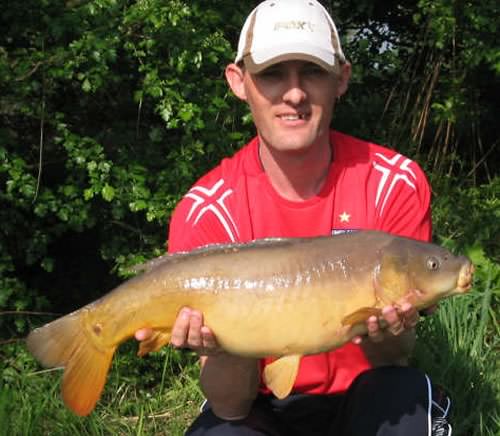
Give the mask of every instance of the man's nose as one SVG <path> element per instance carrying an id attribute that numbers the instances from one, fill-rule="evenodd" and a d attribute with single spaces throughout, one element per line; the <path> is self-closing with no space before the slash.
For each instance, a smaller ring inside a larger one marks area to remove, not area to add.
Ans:
<path id="1" fill-rule="evenodd" d="M 286 88 L 283 95 L 283 99 L 284 101 L 294 105 L 300 104 L 302 102 L 306 99 L 307 95 L 304 88 L 299 72 L 290 72 L 287 77 L 286 84 Z"/>

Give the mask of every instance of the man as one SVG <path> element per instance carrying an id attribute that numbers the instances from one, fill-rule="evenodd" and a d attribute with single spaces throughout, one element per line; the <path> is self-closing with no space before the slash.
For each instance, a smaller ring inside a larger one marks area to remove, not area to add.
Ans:
<path id="1" fill-rule="evenodd" d="M 417 164 L 391 150 L 329 129 L 335 103 L 347 90 L 351 69 L 343 54 L 335 25 L 326 10 L 316 0 L 267 0 L 257 6 L 248 17 L 241 32 L 236 60 L 225 69 L 226 78 L 234 94 L 249 105 L 258 135 L 231 158 L 223 160 L 220 165 L 200 179 L 179 203 L 170 222 L 169 252 L 186 251 L 211 243 L 245 242 L 264 237 L 304 237 L 367 229 L 377 229 L 422 240 L 431 239 L 430 189 L 423 173 Z M 261 370 L 267 362 L 230 355 L 218 347 L 217 339 L 203 323 L 203 314 L 189 308 L 182 308 L 172 331 L 171 343 L 178 347 L 189 347 L 201 355 L 201 385 L 207 401 L 201 414 L 188 431 L 191 435 L 324 435 L 431 435 L 431 384 L 426 375 L 405 366 L 414 341 L 414 327 L 418 320 L 418 313 L 406 300 L 382 310 L 389 328 L 382 330 L 376 317 L 367 320 L 368 335 L 333 351 L 303 358 L 292 395 L 284 400 L 274 399 L 261 381 Z M 135 333 L 138 340 L 146 339 L 151 332 L 145 328 Z"/>

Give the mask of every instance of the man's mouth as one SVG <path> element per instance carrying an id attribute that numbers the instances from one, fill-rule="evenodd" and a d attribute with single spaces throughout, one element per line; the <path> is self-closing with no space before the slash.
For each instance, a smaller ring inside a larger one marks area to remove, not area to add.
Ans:
<path id="1" fill-rule="evenodd" d="M 279 115 L 279 118 L 285 121 L 295 121 L 307 119 L 305 114 L 281 114 L 283 115 Z"/>

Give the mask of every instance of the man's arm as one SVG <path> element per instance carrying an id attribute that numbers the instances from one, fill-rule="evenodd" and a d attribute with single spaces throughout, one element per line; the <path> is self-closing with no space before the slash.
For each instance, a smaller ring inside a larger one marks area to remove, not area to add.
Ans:
<path id="1" fill-rule="evenodd" d="M 200 380 L 202 390 L 214 413 L 221 418 L 231 420 L 242 418 L 248 414 L 252 404 L 257 395 L 260 379 L 258 359 L 248 359 L 226 353 L 219 346 L 215 337 L 208 327 L 203 325 L 203 313 L 184 306 L 180 311 L 172 329 L 170 344 L 178 348 L 190 348 L 200 356 L 201 369 Z M 225 228 L 214 214 L 204 214 L 202 220 L 197 221 L 192 213 L 198 203 L 190 197 L 186 196 L 177 206 L 171 218 L 168 242 L 168 251 L 172 253 L 183 251 L 189 251 L 198 247 L 210 244 L 231 242 Z M 220 173 L 205 178 L 197 183 L 201 186 L 213 186 L 215 181 L 223 179 Z M 137 340 L 147 339 L 152 333 L 148 328 L 137 331 L 135 336 Z"/>
<path id="2" fill-rule="evenodd" d="M 203 317 L 200 312 L 186 308 L 182 308 L 172 331 L 171 343 L 176 347 L 182 348 L 187 347 L 200 354 L 201 371 L 200 380 L 202 390 L 213 411 L 218 417 L 230 420 L 241 419 L 247 416 L 258 391 L 260 377 L 259 372 L 258 360 L 254 359 L 244 358 L 226 353 L 218 345 L 215 337 L 208 327 L 203 325 Z"/>
<path id="3" fill-rule="evenodd" d="M 200 357 L 201 370 L 200 377 L 201 388 L 215 415 L 221 418 L 229 420 L 241 419 L 247 416 L 257 395 L 260 381 L 260 376 L 258 360 L 245 358 L 226 353 L 219 346 L 215 337 L 208 327 L 203 325 L 203 314 L 189 308 L 182 308 L 172 330 L 171 345 L 180 348 L 189 348 L 195 351 Z M 207 215 L 192 228 L 185 217 L 190 215 L 192 204 L 188 201 L 181 201 L 171 219 L 169 237 L 169 252 L 188 251 L 199 246 L 215 243 L 229 242 L 227 232 L 213 215 Z M 205 182 L 209 185 L 213 182 Z"/>
<path id="4" fill-rule="evenodd" d="M 415 332 L 415 327 L 419 318 L 419 314 L 411 304 L 403 300 L 396 306 L 387 306 L 382 311 L 382 317 L 387 324 L 387 327 L 381 329 L 379 320 L 374 316 L 370 317 L 367 322 L 368 334 L 366 338 L 358 338 L 354 341 L 359 343 L 365 355 L 374 367 L 389 365 L 408 365 L 409 358 L 414 346 L 416 337 Z"/>
<path id="5" fill-rule="evenodd" d="M 253 359 L 247 359 L 224 352 L 213 356 L 201 356 L 201 372 L 200 381 L 202 389 L 215 415 L 223 419 L 230 420 L 244 419 L 247 416 L 257 395 L 260 379 L 258 361 Z"/>
<path id="6" fill-rule="evenodd" d="M 260 376 L 258 360 L 236 356 L 225 352 L 218 345 L 215 337 L 208 327 L 203 325 L 203 317 L 200 312 L 184 306 L 179 313 L 172 329 L 171 344 L 177 348 L 189 348 L 194 351 L 200 356 L 201 370 L 200 381 L 202 390 L 215 415 L 223 419 L 230 420 L 242 419 L 247 416 L 257 395 L 260 380 Z M 137 331 L 134 336 L 139 342 L 148 339 L 152 333 L 151 329 L 145 328 Z"/>

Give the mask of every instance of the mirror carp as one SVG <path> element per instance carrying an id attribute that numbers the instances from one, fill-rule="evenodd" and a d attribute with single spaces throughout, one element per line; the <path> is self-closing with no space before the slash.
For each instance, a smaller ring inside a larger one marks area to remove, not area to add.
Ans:
<path id="1" fill-rule="evenodd" d="M 202 311 L 205 324 L 213 331 L 221 347 L 229 353 L 256 358 L 277 357 L 275 361 L 264 368 L 263 381 L 277 397 L 284 398 L 291 392 L 302 356 L 327 351 L 341 346 L 356 336 L 366 334 L 365 321 L 372 315 L 380 316 L 382 308 L 405 297 L 419 310 L 430 306 L 445 297 L 466 292 L 471 287 L 473 266 L 468 258 L 454 255 L 440 246 L 376 231 L 361 231 L 341 235 L 307 238 L 265 239 L 243 244 L 213 245 L 189 252 L 163 256 L 145 264 L 143 273 L 125 282 L 101 298 L 73 312 L 32 331 L 27 338 L 28 350 L 46 367 L 64 367 L 62 394 L 64 402 L 76 414 L 84 416 L 92 411 L 102 392 L 114 352 L 121 343 L 132 337 L 139 328 L 150 327 L 154 332 L 151 338 L 140 343 L 138 354 L 143 356 L 169 343 L 171 329 L 180 309 L 185 306 Z"/>

